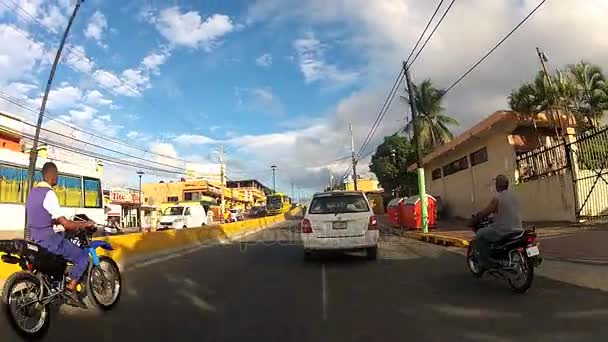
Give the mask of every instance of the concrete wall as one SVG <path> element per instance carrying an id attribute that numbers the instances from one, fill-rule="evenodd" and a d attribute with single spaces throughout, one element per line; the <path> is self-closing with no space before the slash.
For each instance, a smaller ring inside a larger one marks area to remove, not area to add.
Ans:
<path id="1" fill-rule="evenodd" d="M 502 133 L 474 139 L 457 147 L 454 151 L 432 161 L 425 166 L 425 172 L 427 183 L 427 192 L 435 196 L 441 196 L 444 206 L 448 207 L 450 215 L 458 217 L 469 218 L 473 212 L 481 210 L 488 204 L 495 192 L 492 180 L 499 173 L 506 174 L 514 183 L 514 175 L 516 166 L 515 153 L 506 133 Z M 431 175 L 432 170 L 446 165 L 453 161 L 468 155 L 476 151 L 486 146 L 488 161 L 433 181 Z"/>
<path id="2" fill-rule="evenodd" d="M 523 221 L 563 221 L 576 222 L 574 188 L 571 173 L 568 171 L 562 174 L 518 184 L 513 187 L 518 199 Z"/>

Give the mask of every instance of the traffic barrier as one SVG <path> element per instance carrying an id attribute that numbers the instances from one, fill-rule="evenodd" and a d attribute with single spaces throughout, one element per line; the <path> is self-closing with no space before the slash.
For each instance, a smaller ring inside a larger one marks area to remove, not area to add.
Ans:
<path id="1" fill-rule="evenodd" d="M 198 228 L 158 231 L 138 233 L 96 238 L 111 243 L 114 249 L 113 251 L 100 251 L 100 254 L 112 257 L 122 268 L 143 259 L 151 258 L 159 254 L 169 254 L 205 244 L 215 244 L 236 239 L 246 234 L 267 228 L 277 223 L 284 221 L 291 216 L 298 216 L 301 212 L 301 208 L 296 208 L 288 213 L 231 223 L 206 226 Z M 0 262 L 0 282 L 15 272 L 21 270 L 19 266 Z"/>
<path id="2" fill-rule="evenodd" d="M 455 237 L 431 233 L 408 232 L 404 235 L 409 238 L 419 240 L 425 242 L 432 243 L 445 246 L 451 246 L 463 248 L 467 248 L 469 245 L 469 241 L 464 239 Z"/>

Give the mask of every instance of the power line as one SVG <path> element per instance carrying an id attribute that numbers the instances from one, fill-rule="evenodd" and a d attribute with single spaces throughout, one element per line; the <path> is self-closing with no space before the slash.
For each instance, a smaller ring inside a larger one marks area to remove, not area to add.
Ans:
<path id="1" fill-rule="evenodd" d="M 131 145 L 124 141 L 119 139 L 87 131 L 76 126 L 67 123 L 53 116 L 52 117 L 48 111 L 43 116 L 51 120 L 59 123 L 71 129 L 84 133 L 93 137 L 97 138 L 118 144 L 132 149 L 170 159 L 186 163 L 191 163 L 193 162 L 182 159 L 165 155 Z M 0 97 L 22 108 L 35 114 L 38 112 L 21 101 L 0 90 Z"/>
<path id="2" fill-rule="evenodd" d="M 437 23 L 425 41 L 423 45 L 417 53 L 407 68 L 409 69 L 414 63 L 432 37 L 437 29 L 440 25 L 448 13 L 455 2 L 455 0 L 452 0 L 448 7 L 444 12 L 442 16 Z M 438 10 L 439 9 L 439 5 L 437 9 Z"/>
<path id="3" fill-rule="evenodd" d="M 458 79 L 443 92 L 442 96 L 444 96 L 453 88 L 466 77 L 478 66 L 499 47 L 505 41 L 529 19 L 547 0 L 543 0 L 525 17 L 505 36 L 491 49 Z"/>
<path id="4" fill-rule="evenodd" d="M 424 35 L 438 12 L 444 0 L 440 0 L 433 14 L 429 20 L 428 21 L 422 33 L 419 37 L 414 47 L 407 58 L 405 64 L 407 65 L 410 59 L 417 48 Z"/>

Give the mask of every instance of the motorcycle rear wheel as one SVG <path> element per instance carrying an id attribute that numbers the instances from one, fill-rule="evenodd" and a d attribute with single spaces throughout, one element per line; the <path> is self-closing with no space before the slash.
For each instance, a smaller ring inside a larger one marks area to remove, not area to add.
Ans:
<path id="1" fill-rule="evenodd" d="M 467 250 L 467 254 L 466 259 L 468 268 L 472 275 L 476 278 L 481 278 L 484 272 L 484 270 L 480 267 L 478 262 L 479 258 L 479 254 L 475 247 L 475 240 L 472 240 Z"/>
<path id="2" fill-rule="evenodd" d="M 534 268 L 527 255 L 518 252 L 513 254 L 512 264 L 515 268 L 515 272 L 518 277 L 517 282 L 514 278 L 512 273 L 507 277 L 507 281 L 512 290 L 517 293 L 524 293 L 531 287 L 534 277 Z"/>
<path id="3" fill-rule="evenodd" d="M 2 306 L 11 324 L 16 330 L 18 334 L 30 340 L 43 338 L 49 329 L 51 312 L 49 304 L 45 305 L 34 303 L 38 297 L 40 289 L 40 283 L 38 278 L 29 272 L 18 272 L 11 275 L 7 280 L 4 285 L 2 296 Z M 31 303 L 33 304 L 26 304 L 23 308 L 18 308 L 25 303 Z M 31 324 L 26 323 L 31 320 Z"/>

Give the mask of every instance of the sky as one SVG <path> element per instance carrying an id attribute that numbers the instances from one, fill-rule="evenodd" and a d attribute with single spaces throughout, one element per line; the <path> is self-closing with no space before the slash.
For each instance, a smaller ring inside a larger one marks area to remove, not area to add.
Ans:
<path id="1" fill-rule="evenodd" d="M 60 136 L 47 132 L 47 137 L 131 162 L 150 164 L 159 169 L 145 173 L 143 181 L 176 178 L 175 168 L 192 169 L 202 173 L 217 173 L 218 145 L 222 146 L 228 179 L 256 178 L 268 185 L 272 184 L 271 164 L 277 166 L 277 189 L 290 193 L 292 183 L 310 192 L 325 187 L 331 171 L 337 179 L 347 170 L 348 160 L 333 161 L 351 155 L 348 125 L 352 122 L 357 150 L 361 146 L 402 65 L 439 1 L 393 0 L 247 0 L 138 1 L 86 0 L 81 7 L 69 35 L 49 97 L 48 114 L 57 120 L 45 119 L 44 128 L 64 134 Z M 538 12 L 489 58 L 444 98 L 445 112 L 461 121 L 457 134 L 497 110 L 507 109 L 507 94 L 523 82 L 532 79 L 539 68 L 535 47 L 541 47 L 547 54 L 551 71 L 584 59 L 608 69 L 608 20 L 608 0 L 548 0 Z M 34 121 L 58 43 L 74 6 L 74 0 L 0 0 L 0 95 L 7 95 L 32 111 L 0 97 L 0 110 Z M 539 2 L 531 0 L 456 0 L 452 9 L 410 71 L 416 84 L 429 77 L 435 86 L 445 89 L 525 16 Z M 385 135 L 393 134 L 405 125 L 408 115 L 407 105 L 397 96 L 364 154 L 375 148 Z M 134 185 L 138 181 L 135 168 L 107 164 L 104 182 L 110 185 Z M 359 162 L 360 173 L 367 174 L 369 157 Z M 398 95 L 405 93 L 402 83 Z"/>

